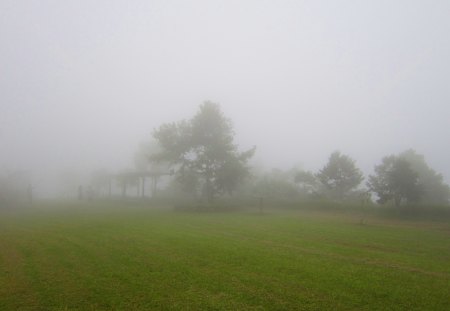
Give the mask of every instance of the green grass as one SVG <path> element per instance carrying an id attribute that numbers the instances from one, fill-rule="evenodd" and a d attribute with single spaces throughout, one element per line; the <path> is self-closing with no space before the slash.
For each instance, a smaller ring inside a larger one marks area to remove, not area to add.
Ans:
<path id="1" fill-rule="evenodd" d="M 365 225 L 360 225 L 358 216 L 343 212 L 298 210 L 268 211 L 262 216 L 255 211 L 221 212 L 176 212 L 172 210 L 152 208 L 136 205 L 120 208 L 117 204 L 77 205 L 60 204 L 62 206 L 37 207 L 25 210 L 0 212 L 0 310 L 281 310 L 450 310 L 450 224 L 446 222 L 407 221 L 370 217 Z"/>

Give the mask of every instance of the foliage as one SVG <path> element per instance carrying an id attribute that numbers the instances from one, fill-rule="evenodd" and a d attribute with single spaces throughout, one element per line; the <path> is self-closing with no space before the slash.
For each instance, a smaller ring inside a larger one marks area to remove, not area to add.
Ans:
<path id="1" fill-rule="evenodd" d="M 317 175 L 317 177 L 332 198 L 343 199 L 350 195 L 352 190 L 356 189 L 364 179 L 362 173 L 355 165 L 355 161 L 346 155 L 343 155 L 337 151 L 331 154 L 328 162 L 323 169 L 321 169 Z"/>
<path id="2" fill-rule="evenodd" d="M 274 199 L 290 199 L 295 198 L 299 195 L 298 190 L 292 180 L 292 172 L 288 171 L 283 171 L 278 169 L 274 169 L 269 172 L 263 174 L 257 177 L 254 184 L 253 191 L 258 197 L 270 198 Z"/>
<path id="3" fill-rule="evenodd" d="M 399 157 L 404 159 L 410 163 L 412 169 L 417 173 L 418 177 L 418 182 L 422 191 L 421 202 L 425 203 L 434 204 L 445 204 L 449 202 L 450 194 L 450 189 L 448 185 L 444 183 L 442 175 L 437 173 L 431 168 L 427 164 L 423 155 L 417 154 L 414 150 L 410 149 L 401 153 Z"/>
<path id="4" fill-rule="evenodd" d="M 296 183 L 300 186 L 301 192 L 308 194 L 317 194 L 320 190 L 320 183 L 318 179 L 315 174 L 309 171 L 301 171 L 297 172 L 294 179 L 295 183 Z"/>
<path id="5" fill-rule="evenodd" d="M 149 142 L 141 142 L 138 146 L 137 150 L 134 155 L 134 166 L 137 172 L 145 172 L 149 170 L 151 164 L 155 163 L 151 161 L 150 160 L 151 155 L 157 152 L 158 151 L 158 147 L 156 143 L 157 142 L 151 141 Z"/>
<path id="6" fill-rule="evenodd" d="M 170 174 L 168 171 L 168 166 L 166 161 L 151 161 L 152 156 L 156 155 L 161 152 L 161 148 L 159 146 L 157 141 L 151 140 L 152 141 L 143 142 L 140 144 L 134 156 L 134 163 L 137 175 L 140 181 L 141 185 L 141 196 L 145 198 L 146 181 L 148 177 L 150 178 L 152 190 L 152 197 L 155 197 L 157 190 L 159 181 L 160 181 L 162 176 Z"/>
<path id="7" fill-rule="evenodd" d="M 402 203 L 414 203 L 419 202 L 431 204 L 447 204 L 449 200 L 450 192 L 449 186 L 443 182 L 443 177 L 428 166 L 423 155 L 417 154 L 414 150 L 410 149 L 401 153 L 397 156 L 393 155 L 382 159 L 382 164 L 375 166 L 375 175 L 369 177 L 368 186 L 370 190 L 377 194 L 379 203 L 382 204 L 387 202 L 393 200 L 398 207 Z"/>
<path id="8" fill-rule="evenodd" d="M 192 191 L 200 191 L 206 199 L 211 203 L 216 195 L 225 193 L 232 194 L 239 182 L 248 175 L 247 161 L 254 155 L 255 148 L 242 152 L 238 152 L 237 147 L 233 142 L 234 136 L 231 121 L 222 114 L 219 105 L 211 102 L 205 102 L 200 107 L 196 115 L 188 121 L 184 120 L 176 123 L 162 124 L 153 134 L 154 138 L 158 141 L 162 151 L 151 158 L 156 161 L 165 160 L 177 168 L 178 180 Z M 194 177 L 199 184 L 190 185 Z"/>
<path id="9" fill-rule="evenodd" d="M 411 169 L 411 165 L 405 159 L 394 156 L 389 156 L 382 159 L 382 163 L 376 166 L 375 167 L 375 175 L 370 175 L 367 184 L 369 190 L 377 194 L 378 198 L 377 202 L 383 204 L 389 201 L 393 200 L 396 206 L 399 206 L 402 202 L 409 203 L 417 202 L 420 198 L 421 190 L 418 180 L 418 174 Z"/>

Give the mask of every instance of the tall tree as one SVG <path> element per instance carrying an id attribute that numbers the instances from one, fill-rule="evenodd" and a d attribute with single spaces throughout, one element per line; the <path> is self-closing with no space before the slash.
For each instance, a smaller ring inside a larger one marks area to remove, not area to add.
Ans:
<path id="1" fill-rule="evenodd" d="M 448 185 L 444 183 L 443 177 L 428 166 L 423 155 L 417 154 L 414 150 L 410 149 L 401 153 L 397 156 L 393 155 L 382 159 L 382 164 L 375 166 L 375 175 L 369 177 L 368 186 L 371 191 L 377 194 L 379 203 L 382 204 L 390 200 L 394 201 L 397 206 L 403 203 L 411 203 L 419 201 L 423 203 L 445 204 L 449 203 L 450 189 Z"/>
<path id="2" fill-rule="evenodd" d="M 343 155 L 337 151 L 331 154 L 328 162 L 323 169 L 321 169 L 317 175 L 317 177 L 327 190 L 332 197 L 339 199 L 344 199 L 350 192 L 358 187 L 364 178 L 362 172 L 357 168 L 353 159 L 346 155 Z"/>
<path id="3" fill-rule="evenodd" d="M 223 115 L 219 105 L 212 102 L 205 102 L 200 107 L 197 113 L 191 120 L 174 123 L 164 124 L 154 131 L 154 137 L 159 143 L 163 151 L 151 157 L 156 161 L 164 160 L 176 167 L 180 181 L 193 179 L 183 176 L 187 173 L 191 176 L 198 176 L 201 180 L 202 192 L 210 204 L 216 195 L 226 193 L 232 193 L 238 184 L 248 173 L 247 161 L 254 155 L 255 148 L 240 153 L 233 142 L 234 134 L 231 121 Z"/>
<path id="4" fill-rule="evenodd" d="M 394 202 L 396 206 L 400 206 L 403 203 L 413 203 L 419 201 L 423 190 L 419 184 L 418 175 L 411 167 L 410 163 L 403 158 L 395 156 L 389 156 L 382 159 L 382 163 L 376 166 L 375 167 L 375 175 L 370 175 L 367 184 L 368 188 L 378 196 L 378 203 L 383 204 L 390 201 Z"/>
<path id="5" fill-rule="evenodd" d="M 367 186 L 369 190 L 374 193 L 378 196 L 377 202 L 380 204 L 383 204 L 393 199 L 394 195 L 391 184 L 391 176 L 394 164 L 396 160 L 396 156 L 390 155 L 392 156 L 387 156 L 382 159 L 382 163 L 374 167 L 375 175 L 369 175 L 368 177 Z"/>
<path id="6" fill-rule="evenodd" d="M 418 182 L 421 188 L 422 192 L 422 196 L 421 201 L 423 202 L 437 204 L 446 204 L 449 202 L 450 194 L 450 189 L 448 185 L 444 183 L 443 176 L 432 169 L 426 162 L 424 156 L 417 153 L 412 149 L 410 149 L 400 153 L 399 157 L 404 159 L 410 163 L 412 169 L 417 173 L 418 177 Z"/>

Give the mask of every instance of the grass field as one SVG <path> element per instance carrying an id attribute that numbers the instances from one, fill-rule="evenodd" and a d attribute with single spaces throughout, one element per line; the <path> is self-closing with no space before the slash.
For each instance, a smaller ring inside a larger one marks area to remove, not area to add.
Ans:
<path id="1" fill-rule="evenodd" d="M 0 310 L 275 310 L 450 310 L 450 222 L 405 221 L 370 217 L 365 225 L 359 224 L 359 217 L 348 213 L 300 210 L 267 211 L 262 215 L 252 210 L 232 212 L 177 212 L 170 209 L 152 208 L 137 205 L 121 206 L 115 204 L 53 205 L 16 211 L 0 211 Z"/>

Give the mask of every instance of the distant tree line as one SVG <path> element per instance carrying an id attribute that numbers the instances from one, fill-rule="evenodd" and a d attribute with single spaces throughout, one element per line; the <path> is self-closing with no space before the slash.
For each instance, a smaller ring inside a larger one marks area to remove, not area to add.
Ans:
<path id="1" fill-rule="evenodd" d="M 161 125 L 153 131 L 152 139 L 148 142 L 140 144 L 134 158 L 134 168 L 125 170 L 112 174 L 104 170 L 96 171 L 91 179 L 91 186 L 95 193 L 110 197 L 114 183 L 122 197 L 130 195 L 129 190 L 134 189 L 131 195 L 144 198 L 149 195 L 154 196 L 159 191 L 166 196 L 183 196 L 189 199 L 204 200 L 211 204 L 217 197 L 226 196 L 264 198 L 276 198 L 286 200 L 311 199 L 323 199 L 335 201 L 347 201 L 371 198 L 380 204 L 391 204 L 397 206 L 417 203 L 434 204 L 449 204 L 450 188 L 443 180 L 443 176 L 429 167 L 423 156 L 410 149 L 399 154 L 386 156 L 375 166 L 373 174 L 368 176 L 366 182 L 362 171 L 358 168 L 354 159 L 338 151 L 333 152 L 324 166 L 316 172 L 293 169 L 286 171 L 277 169 L 267 172 L 262 171 L 250 166 L 249 161 L 255 153 L 256 147 L 241 152 L 234 141 L 234 132 L 231 120 L 224 116 L 218 104 L 208 101 L 200 105 L 196 114 L 191 118 Z"/>
<path id="2" fill-rule="evenodd" d="M 334 201 L 347 201 L 371 198 L 380 204 L 391 204 L 397 206 L 419 203 L 440 205 L 449 203 L 450 195 L 450 188 L 444 181 L 443 176 L 431 168 L 425 160 L 424 156 L 411 149 L 396 155 L 385 156 L 374 168 L 374 172 L 365 179 L 362 171 L 358 168 L 354 159 L 338 151 L 331 153 L 326 164 L 317 173 L 300 169 L 263 171 L 250 166 L 249 162 L 255 153 L 256 147 L 241 151 L 234 140 L 235 134 L 231 120 L 224 116 L 218 104 L 207 101 L 200 105 L 195 115 L 191 119 L 163 124 L 153 131 L 152 139 L 139 145 L 133 159 L 134 167 L 114 173 L 104 170 L 98 170 L 92 173 L 89 184 L 69 172 L 61 176 L 60 184 L 66 197 L 85 199 L 84 198 L 130 196 L 141 198 L 154 197 L 158 192 L 167 197 L 181 196 L 190 199 L 212 203 L 220 196 L 249 197 L 260 200 L 270 198 L 286 200 L 313 199 L 324 199 Z M 0 175 L 0 203 L 17 201 L 21 200 L 31 202 L 33 195 L 33 186 L 30 181 L 25 181 L 23 173 Z"/>
<path id="3" fill-rule="evenodd" d="M 444 183 L 442 175 L 435 172 L 426 162 L 423 156 L 411 149 L 396 155 L 387 156 L 382 159 L 380 164 L 376 165 L 373 174 L 368 176 L 365 189 L 359 187 L 364 179 L 362 172 L 356 167 L 354 159 L 336 152 L 332 153 L 327 164 L 316 174 L 309 172 L 298 172 L 294 181 L 310 193 L 340 200 L 354 198 L 367 193 L 374 194 L 378 203 L 383 204 L 391 202 L 396 206 L 415 203 L 440 204 L 449 204 L 450 190 L 448 185 Z"/>
<path id="4" fill-rule="evenodd" d="M 352 158 L 337 151 L 331 154 L 325 166 L 316 173 L 306 171 L 292 170 L 288 173 L 277 170 L 264 174 L 259 174 L 251 169 L 248 162 L 255 153 L 255 147 L 241 153 L 234 143 L 234 132 L 230 120 L 223 115 L 219 105 L 211 102 L 205 102 L 200 106 L 196 115 L 191 119 L 162 125 L 154 131 L 153 137 L 159 146 L 159 151 L 149 156 L 150 161 L 154 163 L 164 162 L 174 169 L 176 182 L 181 190 L 197 198 L 204 198 L 211 203 L 216 196 L 247 193 L 251 192 L 258 196 L 274 196 L 287 197 L 301 195 L 311 197 L 320 197 L 339 201 L 357 199 L 372 194 L 377 202 L 381 204 L 392 203 L 396 205 L 418 203 L 448 204 L 450 195 L 450 188 L 443 180 L 442 176 L 429 167 L 424 158 L 413 150 L 408 150 L 398 155 L 387 156 L 375 167 L 374 174 L 368 176 L 365 189 L 362 185 L 365 177 Z"/>

